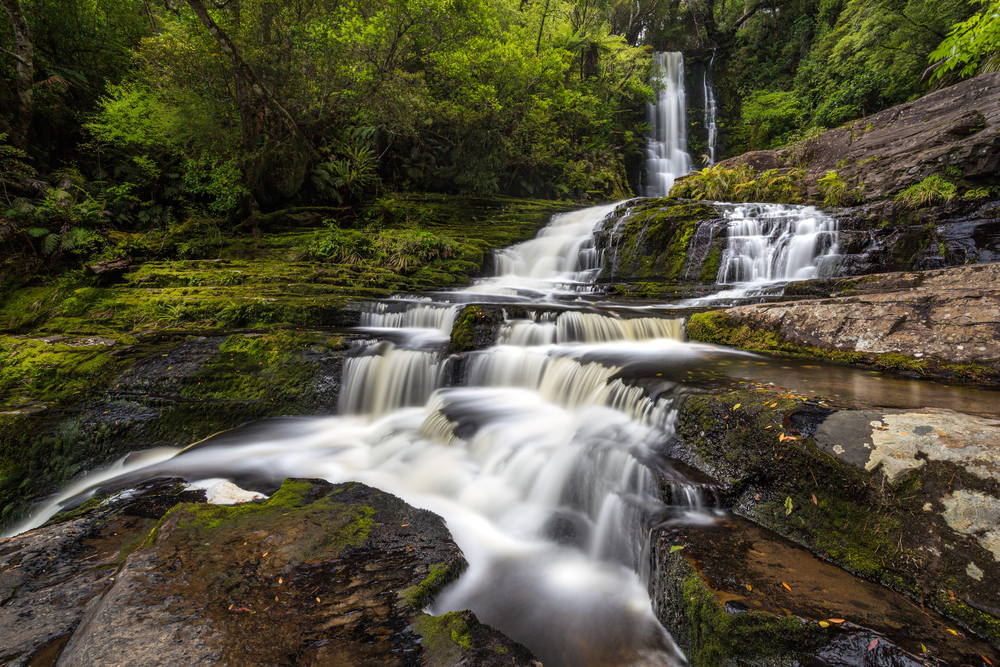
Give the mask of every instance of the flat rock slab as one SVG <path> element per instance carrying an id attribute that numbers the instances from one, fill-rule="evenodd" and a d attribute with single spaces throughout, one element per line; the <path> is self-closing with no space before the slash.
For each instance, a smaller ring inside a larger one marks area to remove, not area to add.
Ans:
<path id="1" fill-rule="evenodd" d="M 100 577 L 64 546 L 78 542 L 78 524 L 70 521 L 0 542 L 3 559 L 27 559 L 45 539 L 62 541 L 64 572 L 57 573 L 81 589 L 27 595 L 25 582 L 12 582 L 24 607 L 32 608 L 49 597 L 69 608 L 64 615 L 46 614 L 46 624 L 24 625 L 15 611 L 0 619 L 0 634 L 11 647 L 0 647 L 0 656 L 18 653 L 13 664 L 26 665 L 46 648 L 50 664 L 69 666 L 154 665 L 347 665 L 362 667 L 484 665 L 509 667 L 538 664 L 527 650 L 462 611 L 435 618 L 421 612 L 439 589 L 459 575 L 466 564 L 440 517 L 361 484 L 332 485 L 319 480 L 288 480 L 268 500 L 229 506 L 182 502 L 130 535 L 139 541 L 128 557 L 102 558 Z M 43 558 L 55 559 L 51 550 Z"/>

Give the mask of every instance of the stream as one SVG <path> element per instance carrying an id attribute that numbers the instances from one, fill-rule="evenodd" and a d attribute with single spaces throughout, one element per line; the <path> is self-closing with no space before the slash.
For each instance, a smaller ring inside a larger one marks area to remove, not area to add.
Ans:
<path id="1" fill-rule="evenodd" d="M 683 310 L 706 305 L 706 300 L 640 308 L 604 298 L 594 288 L 605 259 L 595 250 L 593 235 L 619 203 L 558 215 L 534 239 L 496 253 L 496 275 L 461 290 L 368 303 L 344 364 L 338 416 L 272 420 L 226 432 L 185 449 L 140 452 L 78 481 L 14 532 L 30 529 L 99 487 L 115 490 L 155 476 L 180 476 L 205 489 L 223 479 L 262 493 L 272 492 L 286 476 L 363 482 L 442 515 L 469 563 L 469 570 L 436 600 L 432 613 L 467 609 L 531 649 L 547 667 L 687 664 L 651 603 L 651 536 L 658 530 L 672 530 L 711 556 L 711 541 L 752 530 L 713 506 L 700 481 L 665 456 L 683 395 L 707 384 L 751 381 L 825 399 L 841 406 L 942 407 L 996 416 L 996 402 L 978 399 L 976 389 L 906 379 L 822 364 L 764 357 L 731 349 L 685 341 Z M 726 301 L 779 292 L 785 282 L 833 271 L 837 252 L 836 224 L 814 208 L 752 204 L 730 209 L 730 248 L 720 265 L 720 281 L 733 287 L 716 298 Z M 471 305 L 501 306 L 507 315 L 491 348 L 449 356 L 449 334 L 463 307 Z M 838 591 L 863 584 L 827 563 L 822 576 L 843 581 Z M 789 543 L 771 551 L 795 553 L 800 570 L 815 558 Z M 662 500 L 656 475 L 667 475 L 675 487 L 668 502 Z M 927 664 L 902 649 L 890 664 Z M 726 569 L 715 557 L 707 569 Z"/>

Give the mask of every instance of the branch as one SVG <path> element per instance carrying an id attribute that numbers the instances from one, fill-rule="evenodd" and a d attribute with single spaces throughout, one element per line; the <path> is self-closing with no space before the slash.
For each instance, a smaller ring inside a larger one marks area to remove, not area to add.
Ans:
<path id="1" fill-rule="evenodd" d="M 27 60 L 15 53 L 5 48 L 0 47 L 0 51 L 14 58 L 19 62 L 26 67 L 32 67 L 33 65 L 31 61 Z"/>

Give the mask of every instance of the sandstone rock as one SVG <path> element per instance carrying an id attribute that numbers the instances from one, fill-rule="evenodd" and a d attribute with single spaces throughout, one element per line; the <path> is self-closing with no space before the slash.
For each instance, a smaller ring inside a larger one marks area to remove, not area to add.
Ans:
<path id="1" fill-rule="evenodd" d="M 845 363 L 890 369 L 931 376 L 957 377 L 992 382 L 1000 380 L 1000 288 L 1000 263 L 970 267 L 959 267 L 924 273 L 874 276 L 849 284 L 859 288 L 855 295 L 815 300 L 740 306 L 715 313 L 692 315 L 687 334 L 694 339 L 733 345 L 747 349 L 825 358 Z"/>
<path id="2" fill-rule="evenodd" d="M 1000 73 L 990 73 L 973 78 L 871 116 L 828 131 L 815 138 L 777 150 L 752 152 L 721 162 L 723 166 L 745 163 L 761 170 L 793 166 L 805 167 L 813 184 L 829 170 L 834 170 L 850 182 L 864 186 L 864 195 L 869 199 L 891 196 L 931 175 L 943 173 L 946 167 L 953 166 L 960 170 L 962 178 L 974 183 L 993 184 L 997 182 L 1000 163 Z"/>

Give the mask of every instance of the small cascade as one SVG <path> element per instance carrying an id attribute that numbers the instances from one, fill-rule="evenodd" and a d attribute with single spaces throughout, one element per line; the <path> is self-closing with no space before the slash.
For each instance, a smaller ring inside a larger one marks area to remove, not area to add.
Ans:
<path id="1" fill-rule="evenodd" d="M 746 204 L 726 207 L 725 217 L 728 221 L 727 232 L 727 246 L 721 259 L 717 282 L 721 284 L 737 284 L 744 292 L 773 285 L 825 275 L 836 266 L 838 251 L 838 226 L 836 220 L 813 207 L 794 206 L 777 204 Z"/>
<path id="2" fill-rule="evenodd" d="M 459 309 L 455 306 L 445 306 L 430 303 L 430 299 L 426 299 L 427 303 L 414 304 L 401 300 L 394 300 L 366 303 L 360 317 L 360 326 L 367 328 L 408 328 L 435 329 L 445 334 L 450 333 Z"/>
<path id="3" fill-rule="evenodd" d="M 654 85 L 658 86 L 655 104 L 647 104 L 647 119 L 651 129 L 647 144 L 646 176 L 647 182 L 644 195 L 650 197 L 664 197 L 668 195 L 676 177 L 688 173 L 691 168 L 691 159 L 687 152 L 686 103 L 684 84 L 684 61 L 681 52 L 656 52 L 654 56 Z"/>
<path id="4" fill-rule="evenodd" d="M 714 50 L 712 57 L 703 72 L 703 80 L 704 118 L 703 123 L 707 133 L 708 166 L 714 165 L 716 161 L 716 144 L 718 131 L 717 124 L 717 110 L 716 93 L 711 81 L 711 77 L 715 56 Z"/>
<path id="5" fill-rule="evenodd" d="M 614 212 L 618 203 L 558 215 L 532 239 L 495 252 L 496 277 L 480 281 L 467 291 L 478 293 L 539 296 L 550 294 L 559 289 L 585 293 L 591 289 L 590 284 L 602 268 L 601 255 L 595 247 L 594 233 L 608 215 Z"/>
<path id="6" fill-rule="evenodd" d="M 441 386 L 446 362 L 441 360 L 438 353 L 398 348 L 389 342 L 382 342 L 363 348 L 361 355 L 344 358 L 342 388 L 339 400 L 339 410 L 341 414 L 366 414 L 378 416 L 397 409 L 424 405 L 435 390 Z"/>
<path id="7" fill-rule="evenodd" d="M 532 346 L 570 343 L 574 342 L 591 343 L 622 341 L 639 341 L 659 339 L 683 340 L 683 319 L 644 318 L 624 319 L 597 313 L 566 311 L 555 316 L 551 312 L 539 313 L 539 320 L 514 320 L 504 325 L 498 336 L 498 345 Z"/>

